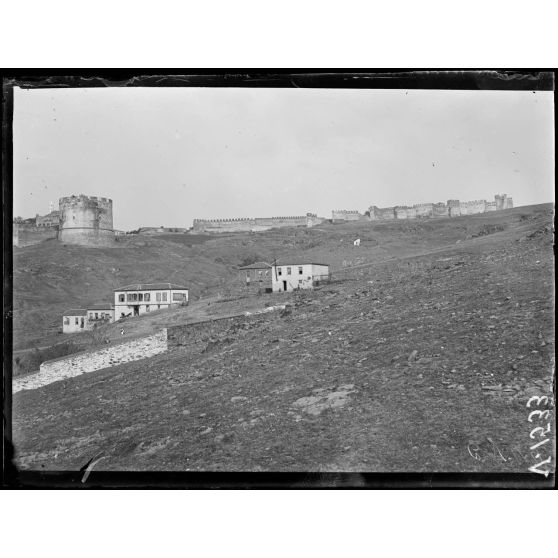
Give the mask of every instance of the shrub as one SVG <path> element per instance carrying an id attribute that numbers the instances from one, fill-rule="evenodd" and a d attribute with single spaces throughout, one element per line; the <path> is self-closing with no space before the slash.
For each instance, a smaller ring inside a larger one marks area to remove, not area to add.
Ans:
<path id="1" fill-rule="evenodd" d="M 13 375 L 15 376 L 32 372 L 38 371 L 40 366 L 43 362 L 72 354 L 81 350 L 81 348 L 70 341 L 42 349 L 35 347 L 31 350 L 13 359 Z"/>
<path id="2" fill-rule="evenodd" d="M 260 254 L 255 253 L 251 253 L 253 254 L 247 256 L 243 259 L 239 265 L 239 267 L 241 267 L 249 265 L 259 261 L 266 261 L 266 258 Z"/>

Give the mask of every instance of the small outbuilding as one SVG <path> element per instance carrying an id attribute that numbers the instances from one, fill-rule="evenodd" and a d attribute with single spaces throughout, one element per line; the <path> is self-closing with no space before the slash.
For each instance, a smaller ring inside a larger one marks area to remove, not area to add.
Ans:
<path id="1" fill-rule="evenodd" d="M 63 313 L 63 333 L 74 333 L 86 331 L 90 329 L 88 324 L 87 311 L 86 309 L 71 309 Z"/>
<path id="2" fill-rule="evenodd" d="M 106 323 L 110 323 L 114 321 L 114 310 L 110 303 L 99 303 L 91 306 L 86 309 L 72 309 L 65 312 L 63 316 L 63 322 L 62 333 L 75 333 L 92 330 L 96 326 Z"/>
<path id="3" fill-rule="evenodd" d="M 272 282 L 271 278 L 272 272 L 272 265 L 266 262 L 256 262 L 249 265 L 243 266 L 239 268 L 239 279 L 246 287 L 259 289 L 271 292 L 272 288 Z"/>
<path id="4" fill-rule="evenodd" d="M 272 288 L 273 292 L 288 292 L 299 289 L 310 289 L 322 282 L 330 280 L 329 264 L 319 263 L 312 263 L 293 260 L 294 261 L 276 262 L 272 267 Z"/>

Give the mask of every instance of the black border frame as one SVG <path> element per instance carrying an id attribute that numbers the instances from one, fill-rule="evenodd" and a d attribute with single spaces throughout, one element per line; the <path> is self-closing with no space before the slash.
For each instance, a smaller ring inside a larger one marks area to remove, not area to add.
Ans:
<path id="1" fill-rule="evenodd" d="M 147 488 L 188 489 L 338 489 L 355 488 L 378 489 L 444 489 L 448 488 L 475 489 L 547 489 L 555 487 L 555 473 L 545 477 L 532 473 L 360 473 L 206 472 L 106 472 L 93 470 L 84 481 L 84 471 L 18 471 L 12 462 L 13 453 L 11 421 L 12 395 L 11 385 L 12 331 L 12 265 L 13 161 L 12 127 L 13 111 L 13 88 L 144 87 L 235 87 L 381 89 L 507 90 L 555 91 L 554 71 L 549 69 L 487 70 L 407 69 L 385 70 L 318 70 L 214 69 L 210 70 L 154 69 L 28 69 L 2 71 L 2 198 L 3 224 L 3 358 L 3 486 L 16 489 L 76 489 L 80 488 L 127 489 Z"/>

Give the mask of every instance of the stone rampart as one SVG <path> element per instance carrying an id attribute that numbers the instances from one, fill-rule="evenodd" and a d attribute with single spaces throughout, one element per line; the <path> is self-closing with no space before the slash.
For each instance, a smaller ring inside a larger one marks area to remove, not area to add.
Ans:
<path id="1" fill-rule="evenodd" d="M 361 216 L 357 210 L 332 210 L 332 220 L 337 220 L 356 221 L 360 220 Z"/>
<path id="2" fill-rule="evenodd" d="M 486 211 L 486 200 L 473 200 L 475 201 L 462 202 L 460 207 L 462 215 L 470 215 L 474 214 L 483 213 Z"/>
<path id="3" fill-rule="evenodd" d="M 513 201 L 511 197 L 510 197 L 506 194 L 497 194 L 496 196 L 495 194 L 495 199 L 496 209 L 499 210 L 509 209 L 513 208 Z"/>
<path id="4" fill-rule="evenodd" d="M 243 231 L 264 230 L 272 228 L 299 226 L 307 226 L 308 215 L 304 216 L 284 216 L 264 218 L 245 218 L 223 219 L 194 219 L 193 224 L 193 232 L 232 232 Z"/>
<path id="5" fill-rule="evenodd" d="M 413 206 L 415 210 L 416 216 L 417 217 L 431 217 L 433 213 L 433 203 L 423 203 L 421 204 L 416 204 Z"/>
<path id="6" fill-rule="evenodd" d="M 312 227 L 320 224 L 324 222 L 326 220 L 322 218 L 317 216 L 317 214 L 313 214 L 309 213 L 306 216 L 306 226 L 308 227 Z"/>
<path id="7" fill-rule="evenodd" d="M 369 212 L 370 210 L 370 220 L 390 220 L 395 219 L 395 208 L 392 207 L 388 208 L 379 208 L 375 206 L 371 206 Z"/>
<path id="8" fill-rule="evenodd" d="M 394 208 L 379 208 L 376 206 L 370 206 L 369 211 L 371 220 L 400 219 L 425 218 L 428 217 L 456 217 L 462 215 L 469 215 L 502 209 L 509 209 L 513 208 L 513 199 L 506 194 L 496 194 L 494 202 L 488 202 L 484 200 L 477 200 L 462 202 L 456 199 L 447 200 L 447 203 L 426 203 L 416 204 L 412 206 L 397 206 Z"/>
<path id="9" fill-rule="evenodd" d="M 417 216 L 416 208 L 408 206 L 398 206 L 394 208 L 395 218 L 398 219 L 409 219 L 416 218 Z"/>
<path id="10" fill-rule="evenodd" d="M 40 366 L 39 372 L 20 378 L 13 378 L 13 392 L 29 389 L 35 389 L 54 382 L 67 379 L 87 373 L 121 364 L 146 358 L 165 352 L 167 348 L 167 330 L 164 329 L 156 333 L 145 337 L 136 338 L 100 349 L 76 353 L 69 356 L 43 362 Z"/>
<path id="11" fill-rule="evenodd" d="M 58 235 L 58 227 L 49 227 L 41 226 L 39 227 L 32 225 L 13 223 L 13 246 L 22 247 L 34 245 L 50 239 L 56 239 Z"/>
<path id="12" fill-rule="evenodd" d="M 448 217 L 449 215 L 449 209 L 447 205 L 443 203 L 435 203 L 437 204 L 433 204 L 433 208 L 432 217 L 436 218 L 443 217 Z"/>

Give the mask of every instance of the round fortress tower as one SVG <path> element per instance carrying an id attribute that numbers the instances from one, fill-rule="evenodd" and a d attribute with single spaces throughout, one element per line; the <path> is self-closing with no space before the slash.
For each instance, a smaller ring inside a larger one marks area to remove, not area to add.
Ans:
<path id="1" fill-rule="evenodd" d="M 60 218 L 59 239 L 63 243 L 86 245 L 108 245 L 114 243 L 114 237 L 112 207 L 112 200 L 100 197 L 80 195 L 60 198 L 59 203 Z"/>

